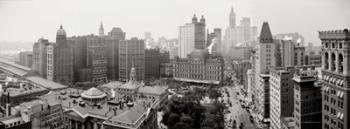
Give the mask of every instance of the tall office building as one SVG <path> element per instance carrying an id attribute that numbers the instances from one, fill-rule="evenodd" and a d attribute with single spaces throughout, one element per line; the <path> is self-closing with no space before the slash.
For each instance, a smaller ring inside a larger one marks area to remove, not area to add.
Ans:
<path id="1" fill-rule="evenodd" d="M 123 29 L 114 27 L 108 34 L 106 37 L 107 53 L 107 63 L 108 75 L 108 79 L 112 80 L 116 80 L 119 79 L 119 65 L 118 60 L 119 62 L 119 44 L 121 40 L 125 40 L 126 33 L 121 30 Z"/>
<path id="2" fill-rule="evenodd" d="M 47 74 L 48 79 L 65 85 L 69 85 L 73 83 L 73 55 L 73 49 L 68 44 L 65 31 L 61 25 L 58 31 L 57 30 L 56 40 L 56 44 L 49 45 L 47 48 L 47 63 L 48 61 L 47 69 L 48 73 Z"/>
<path id="3" fill-rule="evenodd" d="M 102 21 L 101 20 L 99 31 L 99 35 L 100 37 L 104 36 L 104 29 Z"/>
<path id="4" fill-rule="evenodd" d="M 312 67 L 308 66 L 303 66 L 305 67 L 300 67 L 296 69 L 296 73 L 295 71 L 293 78 L 294 84 L 294 111 L 295 129 L 321 129 L 322 127 L 322 97 L 320 89 L 320 85 L 316 82 L 317 80 L 317 72 L 313 66 Z"/>
<path id="5" fill-rule="evenodd" d="M 34 43 L 33 48 L 33 52 L 32 67 L 33 71 L 34 71 L 38 72 L 41 77 L 46 78 L 47 78 L 47 46 L 50 44 L 48 40 L 46 39 L 41 38 L 37 41 L 39 42 Z"/>
<path id="6" fill-rule="evenodd" d="M 294 66 L 294 42 L 293 44 L 292 40 L 287 39 L 283 39 L 281 42 L 280 48 L 281 54 L 282 65 L 280 65 L 284 67 L 289 66 Z"/>
<path id="7" fill-rule="evenodd" d="M 84 82 L 89 81 L 91 80 L 90 76 L 89 78 L 86 78 L 89 73 L 85 72 L 83 72 L 87 70 L 87 36 L 80 36 L 76 37 L 71 37 L 67 39 L 69 43 L 72 47 L 74 55 L 74 61 L 73 65 L 74 73 L 74 82 Z"/>
<path id="8" fill-rule="evenodd" d="M 350 43 L 350 33 L 348 29 L 343 30 L 327 31 L 319 31 L 319 37 L 322 42 L 322 129 L 350 129 L 350 124 L 350 87 L 349 85 L 350 79 L 349 57 L 350 51 L 349 47 Z"/>
<path id="9" fill-rule="evenodd" d="M 152 78 L 157 79 L 160 77 L 160 68 L 161 54 L 159 49 L 146 49 L 145 52 L 145 78 L 148 79 Z"/>
<path id="10" fill-rule="evenodd" d="M 254 77 L 253 86 L 253 93 L 254 93 L 252 97 L 253 98 L 254 106 L 254 110 L 262 121 L 265 118 L 269 118 L 269 85 L 266 85 L 262 80 L 266 81 L 266 79 L 268 83 L 268 78 L 269 74 L 268 73 L 270 68 L 275 66 L 275 45 L 270 29 L 268 22 L 264 22 L 261 31 L 259 39 L 259 44 L 258 49 L 255 54 L 254 53 L 253 59 L 255 63 L 253 68 L 255 79 Z"/>
<path id="11" fill-rule="evenodd" d="M 210 51 L 210 53 L 216 54 L 221 52 L 221 29 L 219 28 L 215 28 L 214 31 L 215 32 L 209 33 L 209 30 L 207 33 L 207 46 Z"/>
<path id="12" fill-rule="evenodd" d="M 202 49 L 206 48 L 205 20 L 203 16 L 202 17 L 199 22 L 196 16 L 195 14 L 192 19 L 192 23 L 187 23 L 186 25 L 182 26 L 179 27 L 179 33 L 178 37 L 179 47 L 179 57 L 181 58 L 185 58 L 195 49 Z"/>
<path id="13" fill-rule="evenodd" d="M 29 51 L 23 51 L 19 53 L 19 60 L 18 64 L 23 66 L 31 68 L 32 64 L 32 62 L 33 52 Z"/>
<path id="14" fill-rule="evenodd" d="M 129 40 L 124 40 L 120 41 L 119 46 L 119 75 L 120 79 L 125 81 L 128 80 L 129 80 L 130 70 L 133 65 L 136 70 L 136 75 L 137 73 L 136 80 L 143 80 L 145 77 L 145 45 L 144 40 L 141 40 L 136 38 L 132 38 Z"/>
<path id="15" fill-rule="evenodd" d="M 293 80 L 292 80 L 294 72 L 294 67 L 277 67 L 270 70 L 270 81 L 269 79 L 270 89 L 270 108 L 270 129 L 281 129 L 282 127 L 282 122 L 281 120 L 286 117 L 292 117 L 293 115 L 294 108 L 293 93 Z"/>
<path id="16" fill-rule="evenodd" d="M 231 8 L 229 18 L 229 26 L 226 28 L 224 38 L 223 36 L 222 52 L 226 54 L 230 54 L 230 49 L 237 46 L 237 44 L 243 44 L 247 42 L 254 41 L 256 41 L 257 31 L 257 27 L 253 26 L 251 26 L 251 23 L 250 18 L 246 17 L 243 17 L 241 21 L 239 26 L 236 26 L 236 15 L 233 9 L 234 8 Z"/>
<path id="17" fill-rule="evenodd" d="M 87 37 L 87 66 L 91 71 L 91 80 L 89 81 L 101 83 L 102 82 L 107 82 L 107 68 L 106 47 L 105 38 L 100 36 L 97 36 L 91 35 Z"/>
<path id="18" fill-rule="evenodd" d="M 298 65 L 300 66 L 305 65 L 305 48 L 304 46 L 300 46 L 298 43 L 294 48 L 294 65 Z"/>

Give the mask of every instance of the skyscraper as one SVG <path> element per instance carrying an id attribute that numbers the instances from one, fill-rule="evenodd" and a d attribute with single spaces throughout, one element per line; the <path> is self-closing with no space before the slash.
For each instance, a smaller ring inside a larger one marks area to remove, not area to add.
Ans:
<path id="1" fill-rule="evenodd" d="M 105 38 L 100 36 L 97 36 L 91 35 L 87 37 L 87 66 L 90 70 L 91 68 L 91 77 L 92 77 L 90 81 L 95 82 L 107 82 L 107 68 L 106 47 Z"/>
<path id="2" fill-rule="evenodd" d="M 206 48 L 205 20 L 203 16 L 202 17 L 199 22 L 195 14 L 192 19 L 192 23 L 187 23 L 186 25 L 182 26 L 179 27 L 179 33 L 178 37 L 179 47 L 179 57 L 182 58 L 186 58 L 190 52 L 195 49 L 202 49 Z"/>
<path id="3" fill-rule="evenodd" d="M 229 18 L 229 26 L 230 28 L 234 28 L 236 25 L 236 15 L 232 6 L 230 11 Z"/>
<path id="4" fill-rule="evenodd" d="M 129 76 L 132 65 L 136 70 L 136 75 L 137 73 L 136 80 L 143 80 L 145 77 L 145 45 L 144 40 L 141 40 L 136 38 L 132 38 L 129 40 L 124 40 L 120 41 L 119 46 L 119 76 L 121 80 L 125 80 L 123 81 L 129 80 Z"/>
<path id="5" fill-rule="evenodd" d="M 121 40 L 125 40 L 126 33 L 121 30 L 123 29 L 114 27 L 108 34 L 109 35 L 105 37 L 106 39 L 107 51 L 107 62 L 108 74 L 108 78 L 111 80 L 115 80 L 119 79 L 119 44 Z"/>
<path id="6" fill-rule="evenodd" d="M 52 80 L 59 83 L 66 85 L 69 85 L 73 83 L 73 49 L 68 45 L 65 31 L 61 25 L 58 31 L 57 30 L 56 40 L 56 44 L 54 44 L 50 45 L 47 49 L 47 59 L 48 64 L 47 67 L 48 75 L 48 79 Z"/>
<path id="7" fill-rule="evenodd" d="M 270 122 L 271 128 L 269 129 L 281 129 L 282 123 L 281 119 L 285 117 L 292 117 L 293 115 L 294 107 L 293 109 L 294 104 L 293 97 L 294 99 L 293 92 L 293 80 L 292 80 L 294 72 L 294 67 L 277 67 L 270 70 L 270 78 L 269 82 L 270 86 L 270 94 Z"/>
<path id="8" fill-rule="evenodd" d="M 322 127 L 322 97 L 320 89 L 320 85 L 316 82 L 317 78 L 317 72 L 314 67 L 306 66 L 302 67 L 298 67 L 296 71 L 293 78 L 294 84 L 294 111 L 295 129 L 321 129 Z"/>
<path id="9" fill-rule="evenodd" d="M 322 129 L 349 129 L 350 127 L 350 90 L 349 82 L 350 80 L 350 70 L 349 65 L 350 63 L 348 58 L 350 53 L 349 44 L 350 46 L 350 33 L 348 29 L 343 30 L 327 31 L 319 31 L 319 37 L 322 42 Z"/>
<path id="10" fill-rule="evenodd" d="M 31 68 L 32 64 L 32 62 L 33 52 L 29 51 L 23 51 L 19 53 L 19 60 L 18 64 L 24 66 Z"/>
<path id="11" fill-rule="evenodd" d="M 257 27 L 253 26 L 251 26 L 251 23 L 250 18 L 246 17 L 243 17 L 241 21 L 239 26 L 236 26 L 236 15 L 233 9 L 232 7 L 230 12 L 229 19 L 229 26 L 226 28 L 224 38 L 223 36 L 223 41 L 222 48 L 225 48 L 221 51 L 227 55 L 231 55 L 230 50 L 233 46 L 234 47 L 238 46 L 238 44 L 244 44 L 247 42 L 255 41 L 256 40 L 257 32 Z"/>
<path id="12" fill-rule="evenodd" d="M 259 115 L 260 119 L 267 118 L 269 117 L 269 103 L 270 105 L 269 98 L 269 85 L 266 85 L 266 80 L 268 84 L 269 74 L 268 74 L 270 67 L 275 67 L 275 45 L 270 29 L 268 22 L 264 22 L 261 31 L 259 39 L 259 45 L 258 49 L 253 57 L 253 59 L 255 63 L 253 69 L 255 76 L 253 83 L 253 96 L 252 96 L 254 104 L 255 107 L 253 111 L 254 111 Z"/>
<path id="13" fill-rule="evenodd" d="M 104 29 L 102 21 L 101 20 L 99 31 L 99 36 L 104 36 Z"/>
<path id="14" fill-rule="evenodd" d="M 48 40 L 46 39 L 41 38 L 37 41 L 39 42 L 34 43 L 33 48 L 33 58 L 32 69 L 37 72 L 38 72 L 41 77 L 46 78 L 47 78 L 47 46 L 50 44 Z"/>

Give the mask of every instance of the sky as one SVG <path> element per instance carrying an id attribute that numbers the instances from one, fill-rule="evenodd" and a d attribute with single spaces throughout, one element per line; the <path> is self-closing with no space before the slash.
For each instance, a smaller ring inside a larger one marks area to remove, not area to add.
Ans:
<path id="1" fill-rule="evenodd" d="M 99 26 L 102 20 L 105 29 L 105 33 L 109 32 L 112 27 L 121 27 L 126 33 L 127 38 L 134 37 L 144 38 L 144 32 L 152 32 L 152 37 L 157 38 L 164 35 L 167 38 L 177 38 L 178 32 L 178 27 L 191 21 L 193 14 L 199 16 L 204 15 L 208 29 L 212 31 L 215 28 L 223 28 L 223 33 L 228 24 L 229 12 L 232 6 L 236 14 L 236 24 L 243 17 L 250 17 L 253 25 L 258 27 L 259 34 L 263 22 L 268 21 L 273 34 L 281 33 L 298 32 L 304 36 L 306 42 L 311 42 L 319 44 L 317 31 L 350 28 L 350 0 L 0 0 L 0 41 L 21 41 L 34 42 L 42 37 L 54 42 L 56 32 L 61 23 L 69 36 L 78 35 L 97 34 Z"/>

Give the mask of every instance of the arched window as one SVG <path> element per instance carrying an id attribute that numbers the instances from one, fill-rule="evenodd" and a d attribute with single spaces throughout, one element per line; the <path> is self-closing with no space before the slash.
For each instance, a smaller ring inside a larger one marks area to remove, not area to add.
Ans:
<path id="1" fill-rule="evenodd" d="M 339 60 L 339 63 L 338 61 L 339 67 L 339 72 L 342 73 L 343 71 L 343 55 L 341 54 L 339 54 L 339 58 L 338 56 Z"/>
<path id="2" fill-rule="evenodd" d="M 335 71 L 336 65 L 336 60 L 335 55 L 336 54 L 332 53 L 331 58 L 331 71 Z"/>
<path id="3" fill-rule="evenodd" d="M 329 69 L 329 56 L 327 52 L 325 52 L 325 62 L 324 60 L 325 64 L 323 65 L 325 65 L 325 69 Z"/>

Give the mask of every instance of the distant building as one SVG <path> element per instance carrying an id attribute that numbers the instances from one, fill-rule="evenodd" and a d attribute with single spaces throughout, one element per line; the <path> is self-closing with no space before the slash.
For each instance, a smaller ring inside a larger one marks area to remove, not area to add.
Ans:
<path id="1" fill-rule="evenodd" d="M 294 84 L 294 111 L 295 129 L 318 129 L 322 128 L 322 103 L 321 86 L 316 82 L 317 80 L 317 72 L 314 68 L 314 66 L 312 67 L 304 66 L 306 67 L 301 67 L 297 69 L 295 73 L 293 78 Z"/>
<path id="2" fill-rule="evenodd" d="M 244 86 L 245 88 L 243 89 L 246 89 L 245 85 L 246 86 L 248 86 L 244 84 L 244 80 L 247 80 L 247 74 L 246 74 L 248 70 L 249 69 L 251 68 L 251 64 L 249 60 L 233 60 L 232 65 L 232 69 L 234 70 L 236 74 L 236 78 L 238 79 L 238 83 Z"/>
<path id="3" fill-rule="evenodd" d="M 160 50 L 158 49 L 146 49 L 145 52 L 145 78 L 148 79 L 152 78 L 157 79 L 160 77 L 160 57 L 161 59 Z"/>
<path id="4" fill-rule="evenodd" d="M 321 54 L 316 54 L 315 52 L 312 52 L 308 53 L 305 57 L 305 64 L 308 65 L 313 65 L 321 67 L 322 63 L 322 58 Z"/>
<path id="5" fill-rule="evenodd" d="M 259 44 L 258 49 L 254 54 L 252 58 L 253 58 L 253 65 L 254 77 L 252 85 L 253 93 L 252 97 L 254 105 L 253 110 L 258 116 L 260 120 L 265 120 L 263 119 L 269 118 L 269 103 L 270 105 L 269 98 L 269 85 L 267 85 L 269 81 L 268 82 L 269 75 L 268 73 L 271 67 L 275 67 L 276 65 L 276 61 L 275 54 L 276 52 L 275 43 L 270 30 L 269 24 L 266 22 L 264 22 L 261 31 L 259 39 Z"/>
<path id="6" fill-rule="evenodd" d="M 229 26 L 226 28 L 224 37 L 223 38 L 222 51 L 226 54 L 231 55 L 231 53 L 230 49 L 236 46 L 237 46 L 238 43 L 245 43 L 251 41 L 256 41 L 257 33 L 257 27 L 253 26 L 251 26 L 251 23 L 250 18 L 246 17 L 243 17 L 241 21 L 239 26 L 236 26 L 236 15 L 232 6 L 229 16 Z"/>
<path id="7" fill-rule="evenodd" d="M 67 39 L 68 41 L 68 42 L 73 50 L 74 59 L 73 68 L 74 78 L 74 82 L 83 82 L 90 81 L 91 79 L 91 72 L 85 73 L 87 72 L 83 72 L 87 69 L 87 37 L 89 36 L 80 36 L 76 37 L 71 37 Z M 86 78 L 86 76 L 89 76 L 89 78 Z"/>
<path id="8" fill-rule="evenodd" d="M 104 38 L 106 38 L 107 52 L 106 50 L 107 56 L 106 54 L 107 59 L 108 79 L 111 80 L 118 80 L 119 78 L 119 44 L 121 40 L 125 40 L 126 33 L 121 30 L 123 29 L 119 28 L 115 28 L 115 27 L 107 34 L 109 35 Z"/>
<path id="9" fill-rule="evenodd" d="M 216 84 L 220 84 L 223 80 L 224 65 L 224 61 L 222 57 L 218 57 L 210 55 L 208 51 L 204 49 L 195 49 L 189 56 L 188 58 L 178 58 L 174 60 L 174 72 L 173 70 L 174 79 L 177 80 L 181 81 L 199 83 Z"/>
<path id="10" fill-rule="evenodd" d="M 107 47 L 105 42 L 105 38 L 91 35 L 87 37 L 87 66 L 90 70 L 91 68 L 91 77 L 92 77 L 90 81 L 100 83 L 107 82 L 107 60 L 106 55 L 107 55 L 106 51 Z"/>
<path id="11" fill-rule="evenodd" d="M 271 69 L 270 72 L 270 78 L 269 82 L 270 86 L 270 99 L 269 97 L 270 103 L 270 128 L 273 129 L 281 129 L 283 124 L 281 120 L 285 117 L 292 117 L 293 115 L 294 108 L 293 93 L 294 93 L 293 88 L 293 80 L 292 80 L 294 72 L 294 67 L 276 67 L 278 68 Z"/>
<path id="12" fill-rule="evenodd" d="M 136 80 L 143 80 L 145 77 L 145 45 L 144 41 L 136 38 L 132 38 L 129 40 L 124 40 L 120 41 L 119 46 L 119 75 L 120 79 L 124 81 L 129 80 L 129 73 L 132 66 L 133 64 L 135 68 L 137 75 Z"/>
<path id="13" fill-rule="evenodd" d="M 280 47 L 282 62 L 281 61 L 282 65 L 280 66 L 284 67 L 289 66 L 294 66 L 294 43 L 290 40 L 285 39 L 281 41 L 281 45 Z"/>
<path id="14" fill-rule="evenodd" d="M 48 61 L 47 70 L 47 78 L 56 82 L 66 85 L 71 85 L 73 82 L 74 75 L 73 66 L 73 50 L 69 44 L 67 42 L 66 33 L 62 26 L 62 24 L 57 32 L 56 39 L 56 44 L 52 44 L 47 47 L 47 63 Z"/>
<path id="15" fill-rule="evenodd" d="M 350 87 L 349 83 L 350 79 L 350 73 L 348 56 L 350 51 L 348 46 L 350 41 L 350 33 L 348 29 L 343 30 L 319 31 L 319 37 L 322 42 L 322 91 L 321 89 L 322 97 L 322 128 L 325 129 L 349 129 L 350 127 Z"/>
<path id="16" fill-rule="evenodd" d="M 305 65 L 305 54 L 306 56 L 305 51 L 305 47 L 303 46 L 297 46 L 299 45 L 295 46 L 294 51 L 294 65 L 296 65 L 300 66 Z"/>
<path id="17" fill-rule="evenodd" d="M 206 48 L 206 40 L 205 20 L 203 16 L 202 17 L 198 23 L 198 21 L 196 15 L 194 15 L 192 19 L 192 23 L 187 23 L 186 25 L 182 26 L 179 27 L 179 34 L 178 38 L 179 48 L 179 57 L 181 58 L 185 58 L 195 49 L 202 49 Z"/>
<path id="18" fill-rule="evenodd" d="M 33 71 L 34 71 L 38 72 L 41 77 L 46 78 L 47 78 L 47 46 L 50 44 L 48 40 L 42 38 L 37 41 L 39 42 L 34 43 L 33 48 L 32 67 Z"/>
<path id="19" fill-rule="evenodd" d="M 24 52 L 20 52 L 19 55 L 19 63 L 18 61 L 19 65 L 20 65 L 31 68 L 32 66 L 33 52 L 29 51 L 22 51 Z"/>

